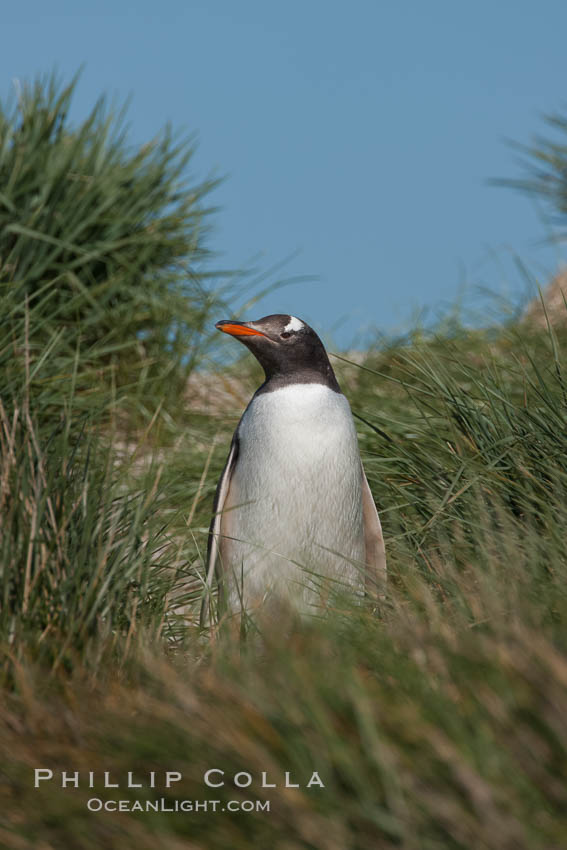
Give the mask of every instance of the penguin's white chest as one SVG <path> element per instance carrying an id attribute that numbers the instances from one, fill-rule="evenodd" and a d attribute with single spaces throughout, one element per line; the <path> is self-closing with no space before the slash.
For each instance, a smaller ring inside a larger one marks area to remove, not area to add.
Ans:
<path id="1" fill-rule="evenodd" d="M 347 585 L 362 587 L 362 566 L 365 556 L 362 511 L 361 468 L 356 433 L 348 402 L 345 397 L 319 384 L 296 384 L 256 397 L 245 413 L 238 428 L 239 453 L 231 484 L 230 548 L 231 600 L 260 601 L 268 595 L 283 596 L 303 609 L 312 604 L 319 575 Z"/>

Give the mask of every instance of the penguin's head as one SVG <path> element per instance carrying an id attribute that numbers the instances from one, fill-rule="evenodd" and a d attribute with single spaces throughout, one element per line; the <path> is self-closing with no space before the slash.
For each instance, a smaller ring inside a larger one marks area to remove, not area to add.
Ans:
<path id="1" fill-rule="evenodd" d="M 225 320 L 216 323 L 216 328 L 237 338 L 253 353 L 262 366 L 268 380 L 274 377 L 300 375 L 308 373 L 318 374 L 336 384 L 336 380 L 325 349 L 319 337 L 309 325 L 297 317 L 286 314 L 274 314 L 262 318 L 256 321 L 244 322 Z"/>

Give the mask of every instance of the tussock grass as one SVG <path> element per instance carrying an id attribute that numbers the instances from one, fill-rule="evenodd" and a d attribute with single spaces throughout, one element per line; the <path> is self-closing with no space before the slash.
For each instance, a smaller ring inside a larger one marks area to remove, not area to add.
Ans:
<path id="1" fill-rule="evenodd" d="M 207 290 L 187 333 L 171 325 L 175 281 L 194 255 L 186 227 L 197 225 L 183 206 L 176 227 L 169 216 L 176 199 L 162 187 L 151 212 L 132 218 L 124 192 L 139 201 L 170 161 L 161 148 L 132 155 L 99 140 L 105 125 L 99 110 L 77 131 L 67 132 L 55 91 L 30 89 L 10 122 L 3 116 L 0 316 L 6 331 L 0 339 L 0 594 L 2 806 L 0 841 L 6 848 L 249 848 L 344 850 L 469 848 L 549 850 L 564 846 L 567 826 L 566 471 L 565 330 L 515 324 L 478 332 L 452 326 L 368 352 L 359 364 L 336 361 L 358 422 L 363 461 L 384 523 L 389 565 L 388 596 L 376 614 L 345 599 L 329 615 L 240 644 L 221 632 L 202 633 L 196 625 L 212 496 L 238 414 L 238 393 L 208 407 L 178 390 L 203 351 L 198 333 L 215 304 Z M 268 812 L 89 813 L 86 802 L 93 797 L 131 800 L 251 800 L 271 801 Z M 60 789 L 60 771 L 96 772 L 95 788 Z M 202 776 L 210 767 L 225 770 L 226 786 L 207 790 Z M 34 767 L 51 768 L 59 781 L 33 789 Z M 84 201 L 87 226 L 72 239 L 72 210 Z M 135 257 L 154 226 L 157 237 L 141 268 Z M 240 770 L 253 775 L 251 788 L 238 788 L 230 778 Z M 165 770 L 184 774 L 171 790 L 162 785 Z M 143 789 L 125 789 L 128 770 L 145 783 Z M 103 789 L 104 770 L 121 782 L 121 789 Z M 304 786 L 316 770 L 326 788 Z M 146 787 L 150 770 L 158 777 L 156 789 Z M 299 788 L 283 788 L 286 771 Z M 40 164 L 51 178 L 44 185 L 38 177 Z M 262 772 L 277 788 L 261 788 Z M 81 166 L 89 179 L 70 179 Z"/>
<path id="2" fill-rule="evenodd" d="M 207 246 L 211 209 L 204 202 L 218 181 L 191 182 L 188 177 L 195 141 L 176 136 L 167 128 L 138 150 L 129 144 L 125 109 L 118 110 L 101 98 L 80 125 L 72 125 L 68 116 L 77 79 L 65 86 L 53 75 L 23 85 L 17 98 L 0 106 L 0 284 L 3 337 L 20 338 L 26 302 L 33 315 L 33 342 L 47 352 L 55 343 L 60 357 L 72 357 L 80 344 L 80 377 L 84 390 L 94 381 L 127 386 L 141 409 L 154 406 L 158 397 L 166 404 L 176 398 L 206 347 L 211 320 L 220 302 L 210 282 L 220 277 Z M 51 352 L 55 375 L 62 375 Z"/>
<path id="3" fill-rule="evenodd" d="M 238 646 L 218 635 L 207 642 L 192 624 L 210 499 L 232 426 L 225 416 L 195 418 L 189 437 L 166 443 L 159 461 L 164 470 L 152 496 L 154 519 L 141 512 L 135 529 L 156 529 L 154 557 L 142 561 L 129 529 L 121 550 L 134 552 L 114 592 L 111 581 L 99 599 L 106 607 L 91 631 L 68 632 L 67 647 L 75 662 L 53 665 L 63 634 L 20 633 L 10 640 L 5 668 L 6 708 L 0 733 L 10 754 L 5 846 L 30 847 L 40 833 L 46 847 L 171 847 L 192 845 L 219 848 L 258 846 L 326 848 L 552 848 L 563 844 L 567 795 L 567 663 L 565 655 L 565 453 L 559 424 L 565 415 L 563 339 L 511 326 L 493 333 L 463 331 L 445 339 L 423 339 L 367 356 L 350 380 L 352 407 L 359 416 L 361 448 L 387 534 L 390 576 L 389 594 L 378 615 L 346 603 L 333 615 Z M 51 784 L 37 790 L 31 788 L 32 766 L 68 767 L 85 772 L 110 770 L 124 781 L 128 772 L 179 770 L 184 780 L 172 789 L 96 790 L 99 798 L 188 800 L 270 800 L 271 813 L 154 813 L 90 814 L 85 805 L 95 792 L 85 787 L 65 792 Z M 127 567 L 141 562 L 148 580 L 167 560 L 159 549 L 160 538 L 174 543 L 167 592 L 147 598 Z M 254 775 L 251 788 L 205 788 L 203 774 L 217 766 L 229 777 L 242 770 Z M 130 468 L 121 485 L 135 489 L 151 470 Z M 303 787 L 316 769 L 326 788 Z M 300 789 L 282 788 L 286 770 Z M 278 788 L 261 789 L 262 771 Z M 54 607 L 61 615 L 67 609 L 55 592 Z M 126 488 L 128 505 L 136 513 L 136 500 Z M 36 652 L 38 644 L 52 647 L 50 654 Z M 76 592 L 86 584 L 79 569 Z M 108 537 L 101 525 L 101 550 Z"/>

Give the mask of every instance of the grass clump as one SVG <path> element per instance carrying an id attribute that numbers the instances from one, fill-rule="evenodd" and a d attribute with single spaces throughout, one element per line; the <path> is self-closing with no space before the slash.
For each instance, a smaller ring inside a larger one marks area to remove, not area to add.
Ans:
<path id="1" fill-rule="evenodd" d="M 159 464 L 150 463 L 143 481 L 130 473 L 152 422 L 172 423 L 171 410 L 207 345 L 206 325 L 221 301 L 209 284 L 212 277 L 206 240 L 209 212 L 202 203 L 215 181 L 190 184 L 186 176 L 193 149 L 191 140 L 175 139 L 167 129 L 139 150 L 129 146 L 123 117 L 100 100 L 82 123 L 71 125 L 68 116 L 76 80 L 65 87 L 53 76 L 23 86 L 15 102 L 0 105 L 0 520 L 0 627 L 3 642 L 15 659 L 28 650 L 56 665 L 72 657 L 81 664 L 93 650 L 93 634 L 118 646 L 121 660 L 141 624 L 152 634 L 166 633 L 173 618 L 165 615 L 167 594 L 184 563 L 183 548 L 168 537 L 167 521 L 157 512 Z M 130 449 L 131 428 L 138 442 Z"/>
<path id="2" fill-rule="evenodd" d="M 80 343 L 83 358 L 108 387 L 110 373 L 119 386 L 136 383 L 138 395 L 155 399 L 158 385 L 160 398 L 175 398 L 198 359 L 217 299 L 207 284 L 215 275 L 206 243 L 211 210 L 203 202 L 218 181 L 190 182 L 187 177 L 194 146 L 190 139 L 176 138 L 168 128 L 138 149 L 128 143 L 124 110 L 117 112 L 101 98 L 81 124 L 72 125 L 68 116 L 77 80 L 64 86 L 53 76 L 23 85 L 17 100 L 0 105 L 0 284 L 3 336 L 20 337 L 26 303 L 35 314 L 34 333 L 47 346 L 56 334 L 72 356 Z"/>

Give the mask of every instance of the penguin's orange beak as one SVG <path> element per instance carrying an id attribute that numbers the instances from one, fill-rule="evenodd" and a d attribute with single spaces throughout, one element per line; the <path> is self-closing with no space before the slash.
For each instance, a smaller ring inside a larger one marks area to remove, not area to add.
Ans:
<path id="1" fill-rule="evenodd" d="M 234 336 L 249 336 L 254 335 L 265 336 L 265 334 L 253 328 L 247 323 L 236 322 L 228 320 L 223 320 L 216 323 L 215 327 L 223 332 L 227 333 Z"/>

